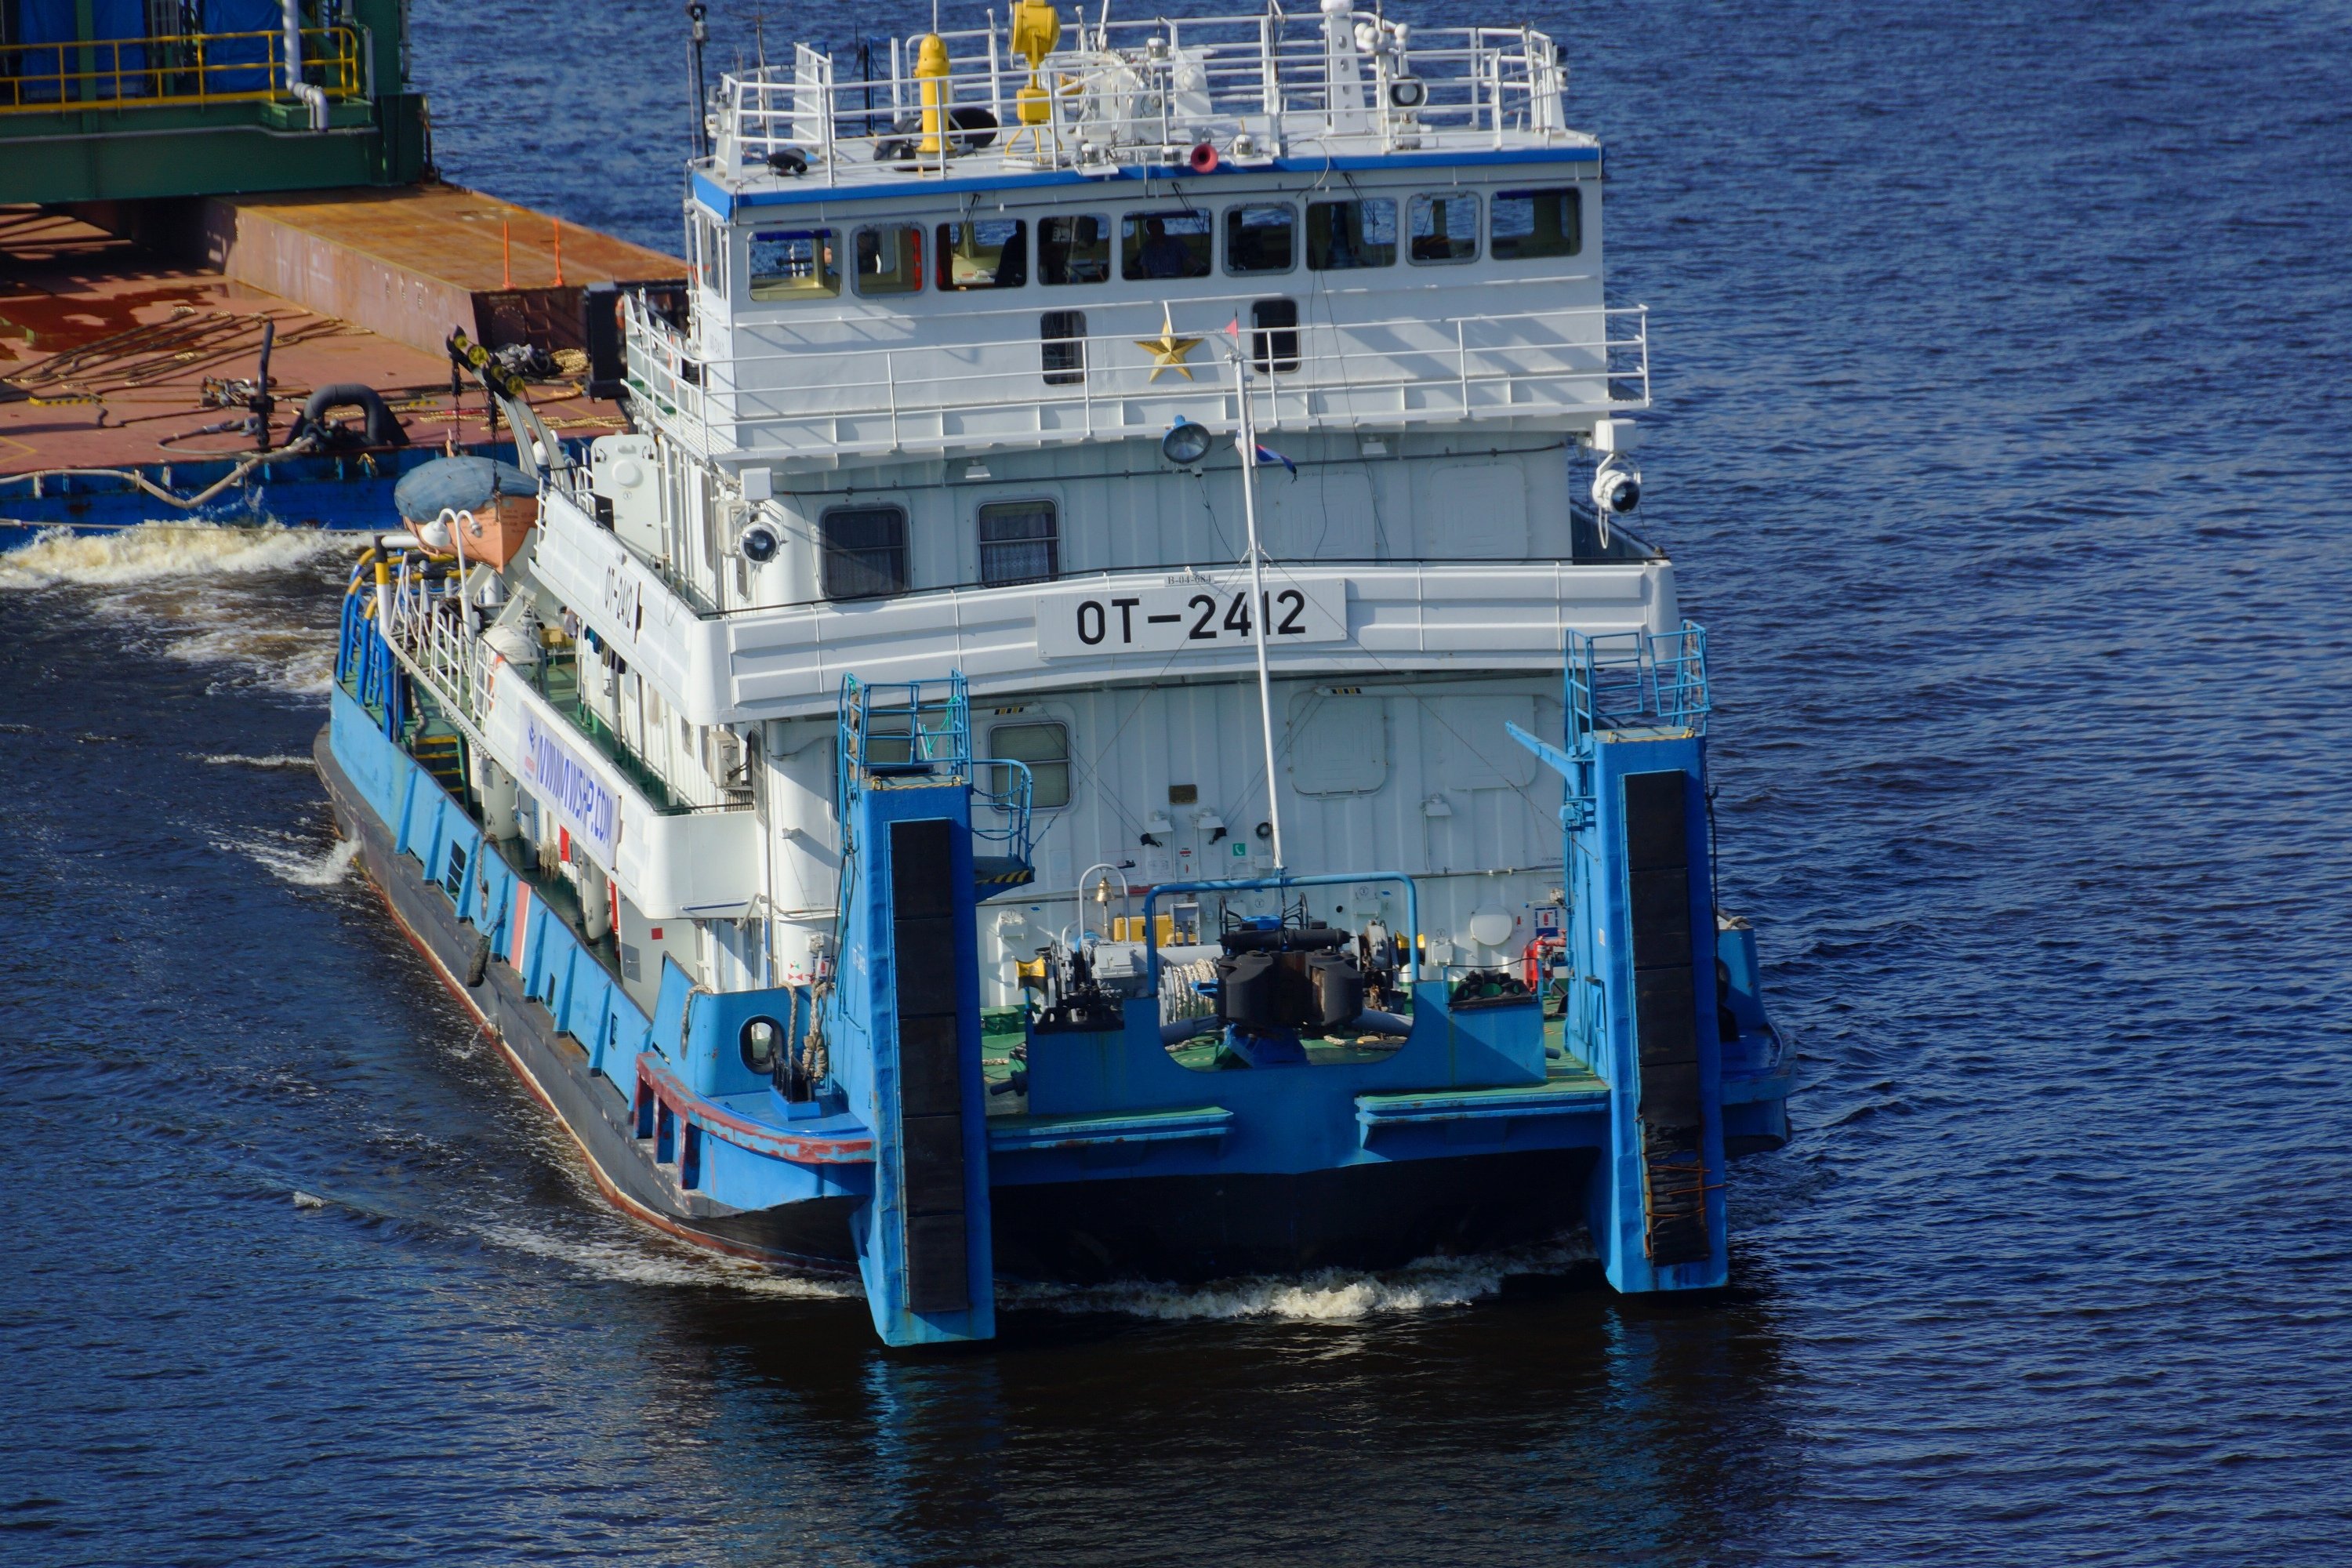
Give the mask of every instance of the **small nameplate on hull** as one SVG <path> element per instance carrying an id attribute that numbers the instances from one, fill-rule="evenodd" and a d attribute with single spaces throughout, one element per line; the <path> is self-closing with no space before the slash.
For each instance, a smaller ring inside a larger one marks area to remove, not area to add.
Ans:
<path id="1" fill-rule="evenodd" d="M 1118 653 L 1173 654 L 1190 650 L 1248 648 L 1254 643 L 1248 576 L 1239 573 L 1225 578 L 1160 585 L 1066 591 L 1038 595 L 1036 626 L 1038 654 L 1045 658 L 1094 658 Z M 1343 581 L 1289 582 L 1269 575 L 1264 584 L 1268 646 L 1347 641 L 1347 587 Z"/>

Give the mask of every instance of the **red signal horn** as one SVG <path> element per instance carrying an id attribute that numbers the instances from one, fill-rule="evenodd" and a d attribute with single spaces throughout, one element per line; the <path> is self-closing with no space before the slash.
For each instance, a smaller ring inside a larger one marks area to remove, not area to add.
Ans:
<path id="1" fill-rule="evenodd" d="M 1201 174 L 1212 174 L 1219 167 L 1220 158 L 1215 147 L 1210 142 L 1202 142 L 1192 148 L 1189 155 L 1188 163 L 1192 172 Z"/>

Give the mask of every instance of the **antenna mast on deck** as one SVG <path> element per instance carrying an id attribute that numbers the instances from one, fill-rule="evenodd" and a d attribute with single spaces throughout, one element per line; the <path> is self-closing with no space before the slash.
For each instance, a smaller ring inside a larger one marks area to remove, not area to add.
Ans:
<path id="1" fill-rule="evenodd" d="M 1286 872 L 1271 709 L 1270 683 L 1265 644 L 1266 605 L 1262 578 L 1263 553 L 1260 546 L 1256 510 L 1257 449 L 1251 410 L 1248 366 L 1237 321 L 1230 330 L 1235 342 L 1221 345 L 1235 370 L 1240 418 L 1240 448 L 1244 480 L 1243 490 L 1251 582 L 1248 617 L 1253 637 L 1261 704 L 1262 737 L 1267 784 L 1271 848 L 1277 877 Z"/>

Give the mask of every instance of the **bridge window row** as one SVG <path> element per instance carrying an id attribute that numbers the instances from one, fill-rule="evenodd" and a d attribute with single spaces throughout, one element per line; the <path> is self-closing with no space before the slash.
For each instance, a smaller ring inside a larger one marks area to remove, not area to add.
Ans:
<path id="1" fill-rule="evenodd" d="M 1225 275 L 1255 277 L 1293 272 L 1382 268 L 1397 265 L 1444 266 L 1475 262 L 1482 252 L 1482 198 L 1473 192 L 1415 195 L 1402 202 L 1387 196 L 1306 202 L 1274 201 L 1234 204 L 1217 212 L 1179 205 L 1127 212 L 1114 225 L 1108 214 L 1045 216 L 1034 225 L 1034 280 L 1050 288 L 1106 283 L 1115 275 L 1128 281 L 1180 280 L 1212 276 L 1221 226 Z M 750 295 L 754 300 L 838 297 L 845 261 L 855 293 L 868 298 L 916 294 L 928 286 L 948 293 L 1020 288 L 1032 282 L 1031 224 L 1027 219 L 974 217 L 926 226 L 914 222 L 873 223 L 843 233 L 830 227 L 757 231 L 750 241 Z M 1498 192 L 1485 204 L 1485 252 L 1497 261 L 1522 261 L 1578 255 L 1581 248 L 1580 191 L 1567 186 Z"/>

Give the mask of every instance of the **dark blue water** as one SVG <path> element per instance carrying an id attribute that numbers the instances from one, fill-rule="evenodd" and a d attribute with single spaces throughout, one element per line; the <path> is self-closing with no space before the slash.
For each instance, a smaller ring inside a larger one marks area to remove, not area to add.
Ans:
<path id="1" fill-rule="evenodd" d="M 858 1303 L 688 1258 L 606 1214 L 552 1132 L 339 863 L 305 752 L 340 565 L 332 552 L 149 539 L 0 567 L 0 1019 L 11 1158 L 0 1195 L 0 1559 L 36 1564 L 643 1562 L 705 1563 L 2336 1563 L 2352 1554 L 2352 921 L 2347 921 L 2352 497 L 2352 10 L 2344 5 L 1696 3 L 1570 12 L 1576 119 L 1610 138 L 1617 292 L 1657 310 L 1651 518 L 1717 640 L 1725 883 L 1762 928 L 1777 1008 L 1804 1043 L 1796 1143 L 1737 1170 L 1735 1291 L 1712 1304 L 1619 1300 L 1569 1281 L 1495 1287 L 1505 1262 L 1201 1294 L 1030 1301 L 996 1348 L 938 1360 L 881 1354 Z M 416 47 L 452 175 L 658 245 L 675 233 L 683 58 L 675 5 L 421 3 Z M 845 38 L 869 14 L 815 8 L 793 26 Z"/>

